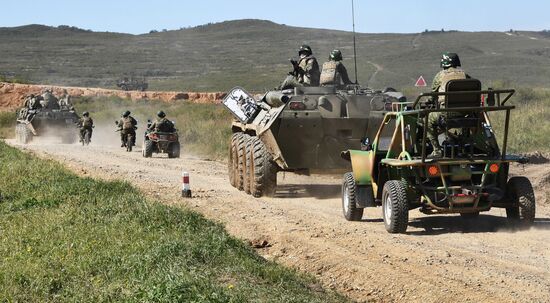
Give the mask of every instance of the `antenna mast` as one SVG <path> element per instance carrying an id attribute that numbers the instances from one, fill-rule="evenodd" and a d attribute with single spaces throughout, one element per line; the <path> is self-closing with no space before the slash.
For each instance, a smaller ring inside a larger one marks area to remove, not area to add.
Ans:
<path id="1" fill-rule="evenodd" d="M 355 27 L 354 8 L 354 0 L 351 1 L 352 5 L 352 18 L 353 36 L 353 41 L 354 57 L 355 75 L 355 84 L 358 84 L 357 69 L 356 47 L 356 40 Z"/>

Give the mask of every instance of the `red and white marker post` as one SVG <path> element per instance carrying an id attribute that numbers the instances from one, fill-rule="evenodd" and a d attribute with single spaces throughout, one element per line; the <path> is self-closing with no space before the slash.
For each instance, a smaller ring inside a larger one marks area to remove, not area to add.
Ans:
<path id="1" fill-rule="evenodd" d="M 191 198 L 192 196 L 189 179 L 189 173 L 185 171 L 183 171 L 182 174 L 182 197 L 187 198 Z"/>

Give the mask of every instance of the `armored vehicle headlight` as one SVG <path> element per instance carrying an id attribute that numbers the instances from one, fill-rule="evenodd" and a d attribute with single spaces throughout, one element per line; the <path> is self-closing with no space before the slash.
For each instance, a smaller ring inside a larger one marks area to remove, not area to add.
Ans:
<path id="1" fill-rule="evenodd" d="M 306 105 L 304 103 L 300 102 L 290 102 L 289 104 L 289 108 L 292 110 L 304 110 L 306 109 Z"/>

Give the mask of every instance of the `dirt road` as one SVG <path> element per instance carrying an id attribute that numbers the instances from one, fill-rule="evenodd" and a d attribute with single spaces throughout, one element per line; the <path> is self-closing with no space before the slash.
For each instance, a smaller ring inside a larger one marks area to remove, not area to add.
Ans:
<path id="1" fill-rule="evenodd" d="M 550 183 L 550 164 L 544 164 L 513 168 L 514 173 L 530 175 L 537 188 L 537 219 L 531 230 L 516 230 L 507 224 L 504 210 L 497 209 L 481 215 L 477 220 L 466 222 L 459 216 L 426 216 L 412 210 L 408 232 L 404 235 L 390 235 L 384 230 L 380 209 L 368 209 L 363 222 L 346 222 L 341 214 L 340 197 L 340 176 L 300 176 L 280 173 L 277 197 L 255 199 L 231 187 L 227 181 L 225 164 L 185 155 L 180 159 L 159 158 L 143 159 L 139 151 L 127 153 L 114 146 L 98 147 L 96 140 L 88 147 L 73 145 L 39 144 L 22 147 L 10 141 L 9 143 L 42 156 L 59 160 L 80 174 L 109 179 L 124 179 L 138 186 L 150 195 L 165 203 L 182 204 L 226 225 L 230 233 L 263 247 L 257 249 L 262 256 L 310 273 L 318 277 L 326 287 L 336 289 L 355 301 L 410 302 L 550 302 L 550 207 L 541 188 Z M 181 170 L 190 171 L 192 188 L 195 198 L 179 199 Z M 159 192 L 169 192 L 168 196 L 162 199 Z"/>

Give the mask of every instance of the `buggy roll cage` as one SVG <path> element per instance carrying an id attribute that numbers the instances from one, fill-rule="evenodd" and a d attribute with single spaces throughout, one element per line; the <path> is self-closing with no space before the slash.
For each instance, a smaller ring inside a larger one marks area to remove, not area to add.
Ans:
<path id="1" fill-rule="evenodd" d="M 515 89 L 494 90 L 490 89 L 488 90 L 462 91 L 436 92 L 423 93 L 418 96 L 414 102 L 398 103 L 394 103 L 398 109 L 399 114 L 404 116 L 413 115 L 418 115 L 424 122 L 422 144 L 422 157 L 421 162 L 423 165 L 426 161 L 426 141 L 428 125 L 428 118 L 430 113 L 437 112 L 480 112 L 484 113 L 496 111 L 506 111 L 503 143 L 501 151 L 501 160 L 506 162 L 506 153 L 509 127 L 510 111 L 516 107 L 504 105 L 515 93 Z M 429 97 L 436 99 L 440 96 L 454 96 L 457 95 L 480 95 L 480 106 L 472 107 L 462 107 L 440 108 L 440 102 L 435 101 L 435 108 L 425 108 L 426 104 L 429 100 L 422 102 L 421 101 Z M 398 116 L 392 105 L 392 112 L 388 113 L 388 116 Z M 481 103 L 481 95 L 486 95 L 485 101 L 483 105 Z M 411 109 L 407 109 L 407 104 L 412 104 Z M 506 94 L 503 99 L 500 96 L 504 94 Z"/>

